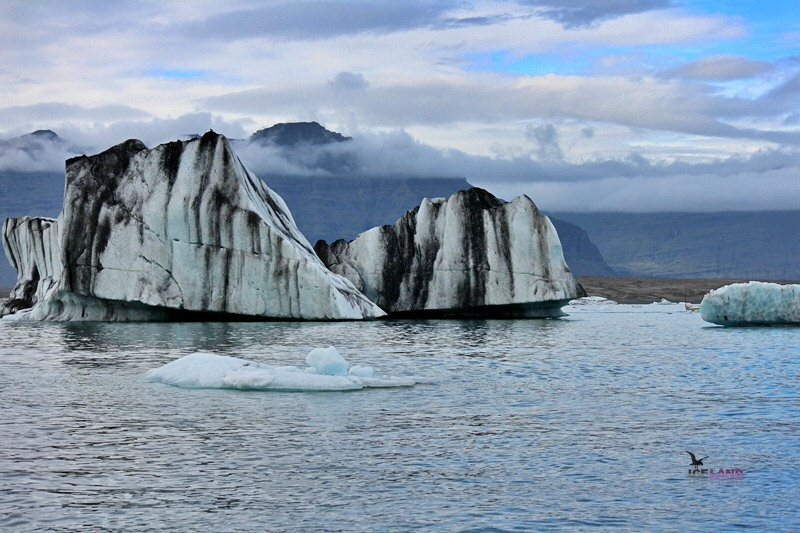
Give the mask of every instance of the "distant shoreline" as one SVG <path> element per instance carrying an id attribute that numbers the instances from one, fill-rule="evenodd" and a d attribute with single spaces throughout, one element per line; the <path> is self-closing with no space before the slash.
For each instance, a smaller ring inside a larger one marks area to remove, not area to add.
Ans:
<path id="1" fill-rule="evenodd" d="M 742 279 L 684 278 L 645 278 L 590 276 L 578 276 L 577 280 L 584 288 L 589 296 L 601 296 L 620 303 L 641 304 L 656 302 L 666 299 L 673 302 L 679 302 L 700 303 L 705 294 L 714 289 L 733 283 L 743 283 L 750 281 Z M 12 289 L 0 287 L 0 298 L 8 298 Z M 759 280 L 768 281 L 780 284 L 796 284 L 800 281 L 774 280 Z"/>
<path id="2" fill-rule="evenodd" d="M 674 302 L 700 303 L 705 295 L 712 290 L 734 283 L 745 283 L 751 280 L 746 279 L 682 278 L 644 278 L 589 276 L 577 276 L 577 280 L 584 288 L 589 296 L 601 296 L 620 303 L 643 304 L 661 301 L 662 298 Z M 800 282 L 783 280 L 758 280 L 772 282 L 780 284 L 794 284 Z"/>

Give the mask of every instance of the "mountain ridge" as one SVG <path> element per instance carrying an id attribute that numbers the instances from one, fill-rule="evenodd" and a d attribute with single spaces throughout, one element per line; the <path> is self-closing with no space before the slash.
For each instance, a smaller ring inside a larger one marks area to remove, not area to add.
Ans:
<path id="1" fill-rule="evenodd" d="M 576 224 L 585 229 L 608 263 L 618 275 L 632 277 L 695 278 L 718 278 L 800 280 L 800 210 L 792 211 L 734 211 L 702 213 L 682 212 L 660 213 L 585 213 L 553 212 L 554 217 Z"/>
<path id="2" fill-rule="evenodd" d="M 315 121 L 309 122 L 279 123 L 267 128 L 256 131 L 247 142 L 263 145 L 274 145 L 286 147 L 292 147 L 299 144 L 319 145 L 352 140 L 352 138 L 327 129 Z"/>

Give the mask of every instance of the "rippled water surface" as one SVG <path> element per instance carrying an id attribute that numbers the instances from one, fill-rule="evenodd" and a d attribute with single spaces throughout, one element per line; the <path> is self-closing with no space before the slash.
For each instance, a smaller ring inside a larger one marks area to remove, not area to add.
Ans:
<path id="1" fill-rule="evenodd" d="M 800 375 L 800 328 L 727 329 L 709 326 L 678 306 L 576 307 L 566 319 L 531 321 L 383 321 L 355 323 L 28 324 L 0 321 L 0 528 L 16 530 L 351 530 L 355 531 L 608 529 L 613 530 L 800 530 Z M 334 345 L 350 363 L 371 365 L 378 373 L 430 377 L 434 382 L 409 388 L 329 393 L 288 393 L 182 389 L 140 380 L 146 371 L 194 351 L 208 351 L 273 364 L 302 366 L 309 349 Z M 711 456 L 703 462 L 710 468 L 742 468 L 744 479 L 719 481 L 688 476 L 689 458 L 684 449 Z"/>

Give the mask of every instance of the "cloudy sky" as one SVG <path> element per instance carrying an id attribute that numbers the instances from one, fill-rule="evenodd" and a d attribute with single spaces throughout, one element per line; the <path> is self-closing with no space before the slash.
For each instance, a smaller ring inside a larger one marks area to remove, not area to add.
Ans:
<path id="1" fill-rule="evenodd" d="M 463 176 L 507 199 L 524 192 L 548 210 L 703 211 L 800 208 L 800 11 L 795 0 L 520 0 L 503 2 L 390 0 L 160 1 L 0 1 L 0 140 L 48 127 L 84 150 L 102 149 L 132 137 L 154 144 L 211 128 L 237 139 L 279 122 L 312 121 L 356 138 L 355 149 L 371 173 Z M 0 152 L 0 168 L 52 165 L 60 156 L 34 162 Z M 243 159 L 263 175 L 280 161 L 244 150 Z"/>

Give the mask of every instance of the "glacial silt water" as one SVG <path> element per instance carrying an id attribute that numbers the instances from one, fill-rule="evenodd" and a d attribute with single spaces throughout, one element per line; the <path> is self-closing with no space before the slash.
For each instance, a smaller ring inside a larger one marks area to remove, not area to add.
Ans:
<path id="1" fill-rule="evenodd" d="M 385 321 L 334 323 L 191 323 L 149 324 L 0 322 L 0 528 L 11 530 L 155 530 L 352 531 L 707 530 L 800 530 L 800 328 L 723 328 L 709 325 L 678 305 L 574 307 L 566 319 L 499 321 Z M 276 365 L 302 365 L 310 349 L 334 345 L 351 365 L 369 365 L 381 374 L 422 377 L 429 382 L 405 388 L 313 393 L 186 389 L 141 380 L 146 371 L 198 350 Z M 706 457 L 704 468 L 742 469 L 743 478 L 719 480 L 688 476 L 690 459 L 685 449 Z"/>

